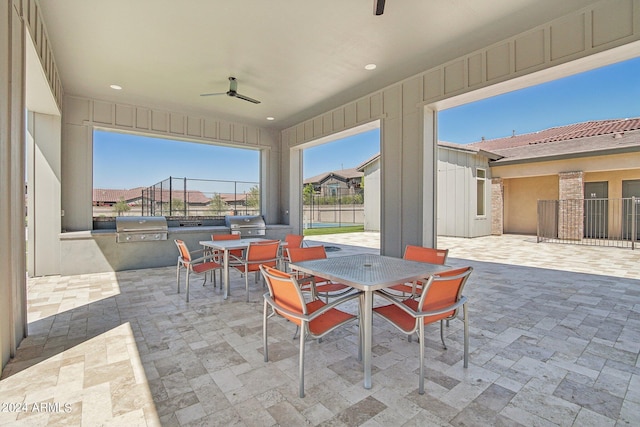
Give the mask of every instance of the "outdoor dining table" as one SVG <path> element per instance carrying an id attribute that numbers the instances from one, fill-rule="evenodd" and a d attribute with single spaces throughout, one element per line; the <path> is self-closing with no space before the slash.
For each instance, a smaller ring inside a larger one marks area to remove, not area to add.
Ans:
<path id="1" fill-rule="evenodd" d="M 217 250 L 223 251 L 223 276 L 224 298 L 226 300 L 230 294 L 229 277 L 229 255 L 230 251 L 240 249 L 246 250 L 251 242 L 259 242 L 272 240 L 273 239 L 259 238 L 243 238 L 238 240 L 200 241 L 199 245 Z M 284 245 L 285 243 L 281 241 L 280 246 Z"/>
<path id="2" fill-rule="evenodd" d="M 374 291 L 386 288 L 395 284 L 411 282 L 426 278 L 437 273 L 451 268 L 447 266 L 411 261 L 393 257 L 371 254 L 359 254 L 293 263 L 289 264 L 291 269 L 299 271 L 312 275 L 317 275 L 354 288 L 363 291 L 360 298 L 360 312 L 363 337 L 363 350 L 364 388 L 371 389 L 372 336 L 373 298 Z"/>

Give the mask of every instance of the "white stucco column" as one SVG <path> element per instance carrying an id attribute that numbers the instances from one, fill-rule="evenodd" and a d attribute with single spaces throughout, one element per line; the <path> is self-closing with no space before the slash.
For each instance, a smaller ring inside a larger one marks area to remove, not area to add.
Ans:
<path id="1" fill-rule="evenodd" d="M 61 124 L 59 116 L 29 112 L 27 137 L 28 143 L 28 212 L 28 273 L 30 277 L 47 275 L 60 274 L 60 245 L 59 236 L 61 228 Z"/>

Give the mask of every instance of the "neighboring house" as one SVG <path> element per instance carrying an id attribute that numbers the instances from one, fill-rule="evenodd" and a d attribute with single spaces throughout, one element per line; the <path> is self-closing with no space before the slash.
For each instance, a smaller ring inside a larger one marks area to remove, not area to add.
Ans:
<path id="1" fill-rule="evenodd" d="M 112 207 L 122 199 L 130 206 L 138 206 L 142 204 L 143 194 L 143 190 L 145 193 L 145 197 L 149 197 L 149 188 L 153 189 L 153 187 L 140 187 L 132 189 L 103 189 L 97 188 L 93 190 L 93 207 Z M 201 207 L 208 206 L 210 199 L 203 193 L 199 191 L 180 191 L 176 190 L 172 192 L 172 199 L 183 201 L 186 195 L 187 206 L 192 207 Z M 169 190 L 153 191 L 153 196 L 156 203 L 169 203 Z M 103 214 L 110 211 L 102 211 Z"/>
<path id="2" fill-rule="evenodd" d="M 591 199 L 616 199 L 640 196 L 640 118 L 592 121 L 553 128 L 537 132 L 463 145 L 438 141 L 438 172 L 437 231 L 440 236 L 477 237 L 492 234 L 498 235 L 505 233 L 536 234 L 538 223 L 538 200 Z M 380 199 L 379 194 L 380 155 L 376 155 L 357 168 L 364 172 L 365 204 L 365 229 L 379 230 Z M 582 238 L 584 224 L 589 222 L 591 213 L 579 212 L 580 218 L 572 223 L 573 230 L 564 230 L 565 235 Z M 623 214 L 613 213 L 613 203 L 606 212 L 609 231 L 619 228 L 624 219 L 616 218 Z M 594 211 L 593 215 L 602 215 L 602 211 Z"/>
<path id="3" fill-rule="evenodd" d="M 437 235 L 460 237 L 477 237 L 491 234 L 491 187 L 489 161 L 500 157 L 480 149 L 463 145 L 439 141 L 438 146 L 438 189 L 437 212 Z M 380 195 L 380 153 L 356 167 L 364 173 L 365 209 L 365 231 L 379 231 L 381 206 Z"/>
<path id="4" fill-rule="evenodd" d="M 439 141 L 438 145 L 437 184 L 437 235 L 457 237 L 477 237 L 489 235 L 492 229 L 491 192 L 491 180 L 492 172 L 489 166 L 489 162 L 500 157 L 472 146 Z"/>
<path id="5" fill-rule="evenodd" d="M 103 189 L 97 188 L 93 189 L 93 206 L 113 206 L 121 200 L 123 200 L 129 205 L 135 205 L 139 204 L 142 198 L 142 187 L 131 189 Z"/>
<path id="6" fill-rule="evenodd" d="M 492 215 L 493 219 L 492 234 L 512 233 L 537 234 L 537 200 L 556 200 L 601 198 L 616 199 L 635 196 L 640 198 L 640 118 L 585 122 L 543 130 L 538 132 L 473 143 L 467 146 L 493 153 L 501 157 L 489 162 L 492 179 Z M 584 224 L 581 213 L 572 231 L 566 233 L 575 238 L 582 238 Z M 618 220 L 612 212 L 608 221 Z M 584 221 L 590 221 L 585 215 Z"/>
<path id="7" fill-rule="evenodd" d="M 314 192 L 322 196 L 333 197 L 350 195 L 354 195 L 361 186 L 362 180 L 364 174 L 356 168 L 345 169 L 328 172 L 311 177 L 304 180 L 304 186 L 309 184 L 313 185 Z"/>

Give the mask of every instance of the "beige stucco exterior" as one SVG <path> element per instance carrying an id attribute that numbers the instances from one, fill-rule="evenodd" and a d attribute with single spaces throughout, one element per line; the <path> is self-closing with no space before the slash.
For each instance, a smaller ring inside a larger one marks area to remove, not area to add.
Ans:
<path id="1" fill-rule="evenodd" d="M 582 182 L 608 182 L 608 198 L 613 199 L 622 197 L 622 181 L 640 179 L 640 153 L 617 154 L 547 161 L 539 161 L 502 166 L 493 166 L 491 170 L 494 178 L 502 178 L 504 187 L 504 226 L 503 233 L 537 234 L 537 200 L 557 200 L 562 198 L 559 191 L 559 173 L 580 171 L 584 173 Z"/>
<path id="2" fill-rule="evenodd" d="M 504 180 L 504 233 L 532 234 L 536 234 L 537 220 L 537 200 L 552 200 L 558 198 L 558 177 L 553 175 L 522 178 L 513 178 Z"/>

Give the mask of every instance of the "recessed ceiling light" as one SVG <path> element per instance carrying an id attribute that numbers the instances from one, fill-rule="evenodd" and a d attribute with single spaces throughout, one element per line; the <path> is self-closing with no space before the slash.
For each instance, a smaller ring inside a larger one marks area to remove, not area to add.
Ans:
<path id="1" fill-rule="evenodd" d="M 115 90 L 122 90 L 122 87 L 118 85 L 114 84 L 113 84 L 109 86 L 111 87 L 110 88 L 114 89 Z"/>
<path id="2" fill-rule="evenodd" d="M 372 63 L 370 64 L 366 64 L 364 68 L 367 70 L 372 70 L 376 69 L 377 65 Z"/>
<path id="3" fill-rule="evenodd" d="M 270 116 L 265 118 L 270 121 L 276 120 L 275 119 L 275 118 Z"/>

